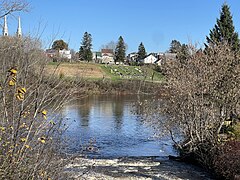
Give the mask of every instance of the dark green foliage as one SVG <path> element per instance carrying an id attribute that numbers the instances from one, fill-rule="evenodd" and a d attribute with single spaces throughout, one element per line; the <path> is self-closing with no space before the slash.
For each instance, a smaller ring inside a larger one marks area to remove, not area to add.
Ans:
<path id="1" fill-rule="evenodd" d="M 88 61 L 88 62 L 92 60 L 92 50 L 91 52 L 92 46 L 92 38 L 91 34 L 90 34 L 87 32 L 85 32 L 83 37 L 81 45 L 79 51 L 79 56 L 80 60 Z"/>
<path id="2" fill-rule="evenodd" d="M 118 40 L 118 41 L 115 51 L 115 62 L 124 62 L 126 54 L 126 47 L 123 39 L 121 35 Z"/>
<path id="3" fill-rule="evenodd" d="M 172 53 L 179 53 L 181 51 L 182 47 L 181 43 L 180 42 L 176 40 L 172 40 L 172 43 L 171 41 L 169 52 Z"/>
<path id="4" fill-rule="evenodd" d="M 232 17 L 229 6 L 225 3 L 226 4 L 223 4 L 220 15 L 220 17 L 217 21 L 213 29 L 211 30 L 210 31 L 209 38 L 208 36 L 206 37 L 207 41 L 207 43 L 206 47 L 208 47 L 208 45 L 218 45 L 219 43 L 226 42 L 232 47 L 232 50 L 239 50 L 239 43 L 238 34 L 235 30 L 233 22 Z"/>
<path id="5" fill-rule="evenodd" d="M 188 45 L 184 44 L 182 44 L 180 48 L 180 50 L 181 51 L 177 52 L 177 59 L 179 59 L 182 63 L 185 62 L 190 55 Z"/>
<path id="6" fill-rule="evenodd" d="M 144 46 L 142 42 L 141 42 L 138 48 L 138 59 L 141 60 L 145 58 L 146 56 L 146 51 Z"/>
<path id="7" fill-rule="evenodd" d="M 53 42 L 52 49 L 59 50 L 61 50 L 66 49 L 67 51 L 68 47 L 68 44 L 62 40 L 57 40 Z"/>
<path id="8" fill-rule="evenodd" d="M 190 55 L 189 46 L 185 44 L 181 44 L 180 42 L 176 40 L 172 40 L 171 44 L 170 45 L 169 51 L 170 53 L 174 53 L 178 54 L 176 56 L 179 61 L 180 59 L 180 62 L 184 63 Z"/>

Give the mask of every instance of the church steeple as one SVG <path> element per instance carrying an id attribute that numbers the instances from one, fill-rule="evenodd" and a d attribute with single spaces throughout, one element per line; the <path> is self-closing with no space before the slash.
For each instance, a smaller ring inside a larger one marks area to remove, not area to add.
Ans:
<path id="1" fill-rule="evenodd" d="M 4 21 L 3 32 L 3 36 L 8 36 L 8 32 L 7 19 L 6 14 L 4 17 Z"/>
<path id="2" fill-rule="evenodd" d="M 17 37 L 20 37 L 18 38 L 22 37 L 22 33 L 21 24 L 20 15 L 18 18 L 18 24 L 17 33 Z"/>

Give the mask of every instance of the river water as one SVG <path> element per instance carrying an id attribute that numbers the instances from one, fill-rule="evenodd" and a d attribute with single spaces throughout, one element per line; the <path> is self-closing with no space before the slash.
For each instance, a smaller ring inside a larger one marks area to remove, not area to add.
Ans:
<path id="1" fill-rule="evenodd" d="M 161 139 L 154 138 L 155 133 L 153 129 L 145 123 L 141 117 L 134 112 L 133 104 L 139 101 L 149 100 L 151 97 L 146 96 L 128 95 L 94 95 L 70 103 L 63 108 L 62 115 L 64 118 L 64 123 L 67 128 L 63 135 L 66 143 L 64 145 L 66 153 L 76 155 L 76 159 L 66 167 L 66 172 L 69 179 L 131 179 L 135 180 L 144 179 L 161 179 L 165 180 L 174 179 L 190 179 L 199 180 L 212 179 L 208 173 L 198 167 L 180 162 L 168 160 L 169 155 L 177 156 L 177 152 L 175 151 L 169 138 Z M 86 175 L 86 168 L 88 173 Z"/>
<path id="2" fill-rule="evenodd" d="M 93 96 L 87 97 L 77 101 L 72 102 L 65 106 L 62 112 L 63 117 L 66 119 L 65 123 L 68 128 L 65 133 L 65 135 L 68 139 L 68 152 L 73 153 L 80 153 L 85 152 L 92 156 L 103 157 L 107 158 L 112 157 L 135 156 L 160 156 L 177 155 L 176 151 L 173 149 L 171 140 L 167 139 L 158 139 L 154 137 L 154 130 L 145 123 L 134 111 L 133 104 L 140 100 L 149 99 L 149 96 L 125 95 L 95 95 Z"/>

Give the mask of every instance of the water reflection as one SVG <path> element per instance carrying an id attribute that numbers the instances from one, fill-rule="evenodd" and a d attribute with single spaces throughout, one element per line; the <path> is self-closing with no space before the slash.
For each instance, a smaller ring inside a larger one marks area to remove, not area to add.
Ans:
<path id="1" fill-rule="evenodd" d="M 92 104 L 90 102 L 88 97 L 86 98 L 85 98 L 80 101 L 76 101 L 76 104 L 78 108 L 77 107 L 77 111 L 79 119 L 81 119 L 80 124 L 82 126 L 88 126 L 89 124 L 89 117 Z"/>
<path id="2" fill-rule="evenodd" d="M 88 97 L 78 101 L 72 102 L 66 106 L 64 108 L 62 112 L 64 117 L 66 117 L 66 122 L 68 128 L 65 134 L 70 140 L 67 145 L 70 153 L 80 152 L 83 144 L 88 144 L 89 141 L 96 142 L 96 146 L 100 150 L 94 155 L 107 157 L 112 156 L 161 156 L 175 153 L 172 149 L 171 144 L 167 140 L 163 142 L 153 138 L 154 133 L 152 128 L 146 126 L 133 111 L 133 103 L 137 101 L 139 97 L 131 95 L 119 96 L 100 95 L 98 96 L 94 96 Z"/>

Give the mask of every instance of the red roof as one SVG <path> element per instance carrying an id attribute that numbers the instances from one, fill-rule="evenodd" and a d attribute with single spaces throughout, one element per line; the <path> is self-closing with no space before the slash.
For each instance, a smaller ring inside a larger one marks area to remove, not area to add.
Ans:
<path id="1" fill-rule="evenodd" d="M 101 51 L 104 55 L 104 53 L 108 53 L 113 54 L 113 49 L 102 49 Z"/>

